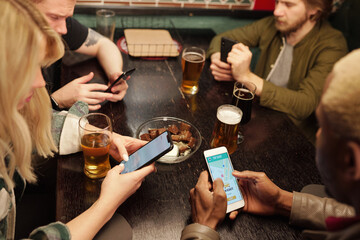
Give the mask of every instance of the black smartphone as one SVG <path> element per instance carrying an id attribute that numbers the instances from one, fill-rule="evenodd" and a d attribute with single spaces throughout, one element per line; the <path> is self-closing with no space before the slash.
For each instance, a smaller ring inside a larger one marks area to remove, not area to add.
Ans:
<path id="1" fill-rule="evenodd" d="M 173 149 L 173 144 L 170 133 L 166 131 L 161 134 L 146 144 L 135 152 L 129 156 L 129 160 L 127 162 L 123 161 L 125 167 L 122 173 L 126 173 L 134 171 L 152 163 L 164 155 L 168 152 Z"/>
<path id="2" fill-rule="evenodd" d="M 220 60 L 227 63 L 227 60 L 228 54 L 231 50 L 233 45 L 237 43 L 235 40 L 229 39 L 225 37 L 222 37 L 221 40 L 221 56 Z"/>
<path id="3" fill-rule="evenodd" d="M 136 69 L 134 68 L 132 69 L 131 69 L 122 73 L 107 89 L 103 92 L 107 92 L 109 93 L 111 92 L 111 88 L 113 87 L 122 79 L 126 80 L 126 78 L 132 74 Z"/>

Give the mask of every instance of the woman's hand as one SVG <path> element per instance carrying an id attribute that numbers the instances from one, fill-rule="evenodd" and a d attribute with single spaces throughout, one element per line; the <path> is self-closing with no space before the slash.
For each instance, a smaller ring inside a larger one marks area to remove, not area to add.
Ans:
<path id="1" fill-rule="evenodd" d="M 138 139 L 121 135 L 113 132 L 112 137 L 112 142 L 109 151 L 110 155 L 115 159 L 120 162 L 123 160 L 127 161 L 128 160 L 128 156 L 147 143 L 147 141 L 145 141 Z"/>

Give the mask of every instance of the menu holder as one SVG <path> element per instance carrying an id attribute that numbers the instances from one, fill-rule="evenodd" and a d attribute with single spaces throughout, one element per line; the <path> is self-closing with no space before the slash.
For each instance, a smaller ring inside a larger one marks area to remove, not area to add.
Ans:
<path id="1" fill-rule="evenodd" d="M 124 33 L 129 54 L 134 57 L 175 57 L 179 55 L 178 46 L 173 40 L 168 30 L 160 29 L 125 29 Z"/>

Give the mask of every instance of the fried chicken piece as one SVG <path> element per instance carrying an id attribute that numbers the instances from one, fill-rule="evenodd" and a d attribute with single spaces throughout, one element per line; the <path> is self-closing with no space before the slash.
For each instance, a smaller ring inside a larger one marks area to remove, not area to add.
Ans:
<path id="1" fill-rule="evenodd" d="M 151 141 L 151 138 L 149 134 L 147 133 L 143 133 L 145 134 L 140 135 L 140 139 L 142 140 Z"/>
<path id="2" fill-rule="evenodd" d="M 175 135 L 179 133 L 179 131 L 178 127 L 174 124 L 173 124 L 169 126 L 167 130 L 171 132 L 171 133 Z"/>
<path id="3" fill-rule="evenodd" d="M 189 149 L 188 145 L 182 142 L 178 142 L 177 144 L 179 148 L 179 153 L 183 153 L 184 152 L 188 149 Z"/>
<path id="4" fill-rule="evenodd" d="M 196 139 L 194 137 L 190 137 L 190 142 L 189 140 L 188 145 L 190 148 L 194 148 L 196 144 Z"/>
<path id="5" fill-rule="evenodd" d="M 172 140 L 178 142 L 180 141 L 180 135 L 171 135 Z"/>
<path id="6" fill-rule="evenodd" d="M 159 128 L 158 131 L 158 135 L 159 135 L 166 131 L 167 130 L 164 126 L 164 128 Z"/>
<path id="7" fill-rule="evenodd" d="M 185 131 L 185 130 L 189 131 L 191 127 L 189 124 L 182 122 L 180 124 L 180 131 Z"/>
<path id="8" fill-rule="evenodd" d="M 180 135 L 180 141 L 186 141 L 186 142 L 190 141 L 191 136 L 192 138 L 192 133 L 190 131 L 186 130 L 182 131 L 181 130 L 179 137 Z"/>
<path id="9" fill-rule="evenodd" d="M 151 138 L 152 139 L 156 138 L 158 135 L 158 129 L 149 129 L 148 132 L 149 130 L 149 134 Z"/>

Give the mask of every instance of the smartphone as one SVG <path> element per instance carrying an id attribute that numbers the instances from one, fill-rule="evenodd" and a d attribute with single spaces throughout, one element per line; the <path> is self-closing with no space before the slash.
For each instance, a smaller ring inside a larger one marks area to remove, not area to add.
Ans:
<path id="1" fill-rule="evenodd" d="M 227 37 L 222 37 L 221 40 L 221 56 L 220 60 L 227 63 L 227 60 L 228 54 L 231 50 L 233 45 L 237 43 L 237 42 L 231 39 L 225 38 Z"/>
<path id="2" fill-rule="evenodd" d="M 212 149 L 204 151 L 204 155 L 210 174 L 212 181 L 218 178 L 221 178 L 224 184 L 224 190 L 226 194 L 227 198 L 227 209 L 226 214 L 237 209 L 244 207 L 245 203 L 237 182 L 237 179 L 231 174 L 234 170 L 226 147 L 219 147 Z"/>
<path id="3" fill-rule="evenodd" d="M 137 68 L 132 68 L 134 69 L 131 69 L 122 73 L 107 89 L 103 92 L 107 92 L 110 93 L 112 88 L 113 87 L 118 84 L 118 83 L 121 79 L 125 79 L 133 73 L 136 69 Z"/>
<path id="4" fill-rule="evenodd" d="M 129 156 L 129 161 L 123 161 L 125 167 L 122 174 L 134 171 L 152 163 L 164 155 L 168 152 L 173 148 L 173 144 L 170 133 L 166 131 L 161 134 L 143 146 L 135 152 Z"/>

